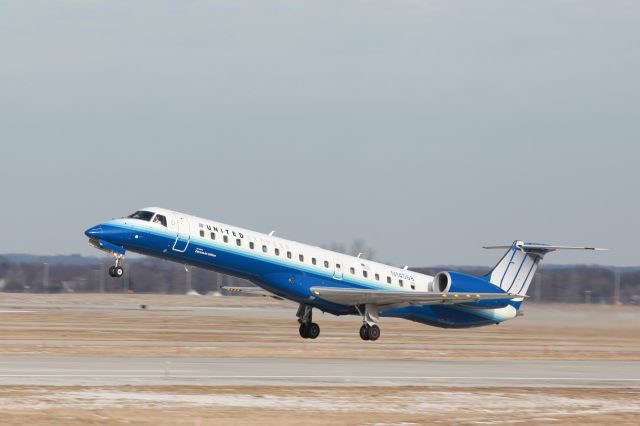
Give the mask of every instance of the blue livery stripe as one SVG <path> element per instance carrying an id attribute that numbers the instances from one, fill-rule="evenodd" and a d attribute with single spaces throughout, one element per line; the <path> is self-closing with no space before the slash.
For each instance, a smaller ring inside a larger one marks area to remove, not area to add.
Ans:
<path id="1" fill-rule="evenodd" d="M 192 237 L 188 249 L 184 252 L 175 250 L 175 253 L 196 261 L 200 263 L 203 259 L 195 253 L 195 248 L 199 247 L 217 250 L 234 255 L 249 258 L 285 268 L 289 268 L 298 272 L 303 271 L 323 279 L 328 279 L 333 280 L 334 269 L 320 266 L 313 266 L 279 257 L 275 258 L 255 252 L 237 249 L 229 243 L 218 242 L 218 240 L 212 240 L 201 237 Z M 149 229 L 130 225 L 122 226 L 110 224 L 111 226 L 126 230 L 134 229 L 138 232 L 175 239 L 177 234 L 162 232 L 158 232 L 154 229 Z M 363 287 L 373 289 L 389 289 L 390 285 L 380 285 L 343 274 L 349 278 L 344 278 L 340 281 Z M 214 262 L 208 262 L 214 264 Z"/>

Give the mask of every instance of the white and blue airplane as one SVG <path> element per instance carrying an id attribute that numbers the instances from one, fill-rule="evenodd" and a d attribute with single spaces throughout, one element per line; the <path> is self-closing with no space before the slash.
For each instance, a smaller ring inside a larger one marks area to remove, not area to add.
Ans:
<path id="1" fill-rule="evenodd" d="M 315 339 L 320 335 L 320 328 L 312 319 L 313 308 L 336 315 L 359 315 L 364 319 L 359 334 L 363 340 L 376 340 L 380 337 L 379 317 L 397 317 L 443 328 L 464 328 L 496 324 L 516 317 L 538 266 L 544 255 L 555 250 L 568 249 L 603 250 L 593 247 L 557 246 L 517 241 L 510 245 L 484 247 L 491 249 L 506 249 L 506 253 L 489 273 L 483 276 L 473 276 L 459 272 L 443 271 L 431 276 L 411 271 L 407 267 L 399 268 L 277 237 L 273 233 L 265 234 L 162 208 L 150 207 L 138 211 L 125 218 L 111 220 L 85 230 L 90 244 L 115 256 L 115 265 L 109 268 L 109 275 L 116 278 L 123 275 L 122 261 L 127 250 L 185 264 L 192 265 L 247 279 L 259 287 L 225 287 L 226 290 L 292 300 L 300 305 L 297 313 L 300 337 Z"/>

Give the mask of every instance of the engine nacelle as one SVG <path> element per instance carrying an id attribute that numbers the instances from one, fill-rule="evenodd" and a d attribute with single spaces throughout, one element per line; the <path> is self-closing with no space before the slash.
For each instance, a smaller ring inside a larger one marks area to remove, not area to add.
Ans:
<path id="1" fill-rule="evenodd" d="M 428 291 L 436 293 L 446 293 L 450 290 L 452 280 L 449 272 L 440 272 L 435 275 L 433 280 L 428 286 Z"/>
<path id="2" fill-rule="evenodd" d="M 501 289 L 483 278 L 464 274 L 456 272 L 443 271 L 436 274 L 433 280 L 429 285 L 428 289 L 433 292 L 440 293 L 454 292 L 469 293 L 504 293 Z"/>

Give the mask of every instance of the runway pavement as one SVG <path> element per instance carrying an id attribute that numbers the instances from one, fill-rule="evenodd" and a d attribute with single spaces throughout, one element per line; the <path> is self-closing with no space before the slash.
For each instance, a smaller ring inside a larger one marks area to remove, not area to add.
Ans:
<path id="1" fill-rule="evenodd" d="M 533 305 L 525 307 L 525 316 L 498 326 L 464 330 L 437 329 L 400 319 L 384 318 L 381 340 L 363 343 L 357 334 L 360 318 L 315 314 L 323 332 L 316 341 L 299 338 L 294 304 L 260 298 L 141 295 L 45 295 L 0 293 L 0 403 L 3 425 L 62 424 L 73 425 L 127 423 L 146 425 L 243 424 L 373 425 L 378 424 L 459 424 L 542 423 L 638 425 L 640 384 L 640 310 L 636 307 L 557 305 Z"/>
<path id="2" fill-rule="evenodd" d="M 632 308 L 561 306 L 533 306 L 527 309 L 527 315 L 499 327 L 464 330 L 443 330 L 396 319 L 385 319 L 381 341 L 364 343 L 357 337 L 358 319 L 318 315 L 323 331 L 319 339 L 311 341 L 300 339 L 291 304 L 251 298 L 197 298 L 186 296 L 135 295 L 54 295 L 2 294 L 0 298 L 0 385 L 191 385 L 214 386 L 405 386 L 532 387 L 640 387 L 640 348 L 637 324 L 640 319 L 640 310 Z"/>
<path id="3" fill-rule="evenodd" d="M 459 360 L 445 361 L 423 360 L 339 359 L 260 358 L 247 357 L 243 358 L 154 357 L 140 356 L 132 357 L 58 356 L 2 356 L 0 360 L 0 385 L 62 385 L 66 386 L 85 385 L 113 386 L 120 385 L 281 386 L 426 386 L 469 387 L 604 387 L 640 388 L 640 362 L 536 360 L 499 361 L 493 360 Z"/>

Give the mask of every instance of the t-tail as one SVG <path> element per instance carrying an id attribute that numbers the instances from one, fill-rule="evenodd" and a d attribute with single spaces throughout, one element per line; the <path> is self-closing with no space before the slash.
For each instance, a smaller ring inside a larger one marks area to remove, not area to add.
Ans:
<path id="1" fill-rule="evenodd" d="M 557 250 L 607 250 L 602 248 L 590 247 L 562 246 L 558 246 L 535 243 L 531 243 L 520 241 L 514 241 L 511 246 L 485 246 L 484 249 L 508 249 L 504 256 L 486 277 L 490 282 L 508 293 L 522 295 L 526 295 L 538 266 L 545 254 Z M 514 299 L 513 305 L 517 310 L 522 303 L 522 299 Z"/>

